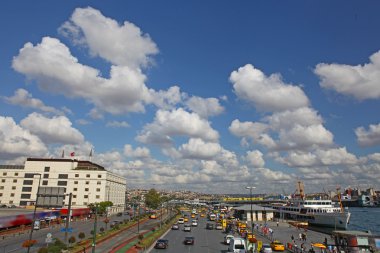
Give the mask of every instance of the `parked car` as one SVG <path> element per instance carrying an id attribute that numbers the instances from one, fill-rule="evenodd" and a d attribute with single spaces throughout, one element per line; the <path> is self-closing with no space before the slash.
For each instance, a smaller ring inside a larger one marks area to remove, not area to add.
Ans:
<path id="1" fill-rule="evenodd" d="M 191 232 L 191 225 L 189 224 L 185 224 L 184 227 L 184 231 L 187 232 Z"/>
<path id="2" fill-rule="evenodd" d="M 195 240 L 193 236 L 187 236 L 186 238 L 185 236 L 184 244 L 187 245 L 193 245 L 195 241 Z"/>
<path id="3" fill-rule="evenodd" d="M 270 245 L 268 244 L 263 244 L 261 249 L 260 252 L 261 253 L 272 253 L 272 249 Z"/>
<path id="4" fill-rule="evenodd" d="M 157 241 L 154 247 L 154 248 L 159 249 L 167 249 L 169 246 L 169 240 L 165 239 L 161 239 L 157 240 Z"/>
<path id="5" fill-rule="evenodd" d="M 172 230 L 179 230 L 179 225 L 177 224 L 173 224 L 172 226 Z"/>
<path id="6" fill-rule="evenodd" d="M 207 223 L 206 225 L 206 229 L 213 230 L 214 229 L 214 225 L 211 223 Z"/>
<path id="7" fill-rule="evenodd" d="M 234 239 L 234 236 L 230 234 L 228 236 L 227 234 L 224 238 L 224 244 L 229 245 L 230 243 L 230 241 L 233 237 Z"/>
<path id="8" fill-rule="evenodd" d="M 284 251 L 285 249 L 285 247 L 280 241 L 276 240 L 274 241 L 273 241 L 270 245 L 273 251 Z"/>

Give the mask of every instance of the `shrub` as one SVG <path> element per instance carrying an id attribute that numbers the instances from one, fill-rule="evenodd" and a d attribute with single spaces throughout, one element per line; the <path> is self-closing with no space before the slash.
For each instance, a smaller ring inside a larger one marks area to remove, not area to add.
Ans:
<path id="1" fill-rule="evenodd" d="M 142 240 L 144 238 L 143 234 L 139 234 L 138 237 L 139 240 Z"/>
<path id="2" fill-rule="evenodd" d="M 76 238 L 73 236 L 71 236 L 68 240 L 69 244 L 72 244 L 76 242 Z"/>
<path id="3" fill-rule="evenodd" d="M 78 237 L 81 241 L 82 240 L 85 238 L 85 233 L 84 232 L 80 232 L 78 235 Z"/>
<path id="4" fill-rule="evenodd" d="M 100 232 L 103 233 L 105 229 L 102 227 L 100 227 Z"/>
<path id="5" fill-rule="evenodd" d="M 43 247 L 39 249 L 37 253 L 49 253 L 48 249 L 49 248 Z"/>

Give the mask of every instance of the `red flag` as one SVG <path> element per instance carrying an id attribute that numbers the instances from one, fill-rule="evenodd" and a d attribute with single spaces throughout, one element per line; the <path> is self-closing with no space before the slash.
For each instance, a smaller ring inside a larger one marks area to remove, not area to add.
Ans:
<path id="1" fill-rule="evenodd" d="M 71 157 L 75 156 L 75 152 L 71 152 L 70 155 Z"/>

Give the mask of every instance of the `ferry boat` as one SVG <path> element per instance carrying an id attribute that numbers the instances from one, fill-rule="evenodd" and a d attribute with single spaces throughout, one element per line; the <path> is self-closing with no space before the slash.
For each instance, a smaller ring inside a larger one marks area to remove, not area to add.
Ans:
<path id="1" fill-rule="evenodd" d="M 273 204 L 269 206 L 274 209 L 275 209 L 274 214 L 275 217 L 281 219 L 287 219 L 305 222 L 308 222 L 309 225 L 316 226 L 330 227 L 336 229 L 347 229 L 347 224 L 349 223 L 350 215 L 351 215 L 348 209 L 344 209 L 341 203 L 339 207 L 335 206 L 335 203 L 330 199 L 306 199 L 303 193 L 303 182 L 298 182 L 297 192 L 299 190 L 298 198 L 294 198 L 289 200 L 288 204 Z"/>

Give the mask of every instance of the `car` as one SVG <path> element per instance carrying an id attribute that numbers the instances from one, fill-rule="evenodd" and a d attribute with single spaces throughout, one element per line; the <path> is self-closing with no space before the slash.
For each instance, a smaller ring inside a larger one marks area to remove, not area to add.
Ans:
<path id="1" fill-rule="evenodd" d="M 211 223 L 207 223 L 206 225 L 206 229 L 211 230 L 215 229 L 214 228 L 214 225 Z"/>
<path id="2" fill-rule="evenodd" d="M 215 229 L 218 230 L 222 230 L 223 228 L 222 224 L 221 223 L 217 223 Z"/>
<path id="3" fill-rule="evenodd" d="M 268 244 L 263 244 L 261 249 L 260 252 L 261 253 L 272 253 L 272 249 L 270 245 Z"/>
<path id="4" fill-rule="evenodd" d="M 193 214 L 195 213 L 191 214 L 191 218 L 195 218 L 195 214 Z"/>
<path id="5" fill-rule="evenodd" d="M 234 236 L 230 234 L 228 236 L 227 234 L 224 238 L 224 244 L 229 245 L 230 243 L 230 241 L 233 237 L 234 239 Z"/>
<path id="6" fill-rule="evenodd" d="M 179 224 L 183 224 L 184 222 L 184 218 L 179 218 L 178 221 Z"/>
<path id="7" fill-rule="evenodd" d="M 191 226 L 192 225 L 194 227 L 198 225 L 198 224 L 197 220 L 192 220 Z"/>
<path id="8" fill-rule="evenodd" d="M 185 236 L 184 243 L 186 245 L 193 245 L 195 241 L 195 238 L 192 236 L 187 236 L 186 238 Z"/>
<path id="9" fill-rule="evenodd" d="M 183 231 L 184 230 L 186 232 L 191 232 L 191 225 L 189 224 L 185 224 L 184 227 Z"/>
<path id="10" fill-rule="evenodd" d="M 186 217 L 184 218 L 184 222 L 188 222 L 189 219 Z"/>
<path id="11" fill-rule="evenodd" d="M 149 218 L 152 219 L 156 219 L 158 217 L 154 214 L 151 214 Z"/>
<path id="12" fill-rule="evenodd" d="M 230 239 L 230 243 L 228 248 L 228 252 L 241 253 L 245 253 L 247 251 L 246 247 L 246 243 L 244 239 L 242 238 L 235 238 L 235 237 Z"/>
<path id="13" fill-rule="evenodd" d="M 202 213 L 201 212 L 200 217 L 205 217 L 205 215 L 206 214 Z"/>
<path id="14" fill-rule="evenodd" d="M 123 215 L 123 213 L 119 212 L 117 214 L 118 218 L 119 217 Z"/>
<path id="15" fill-rule="evenodd" d="M 179 230 L 179 225 L 177 224 L 173 224 L 172 226 L 172 230 Z"/>
<path id="16" fill-rule="evenodd" d="M 272 250 L 275 251 L 284 251 L 285 249 L 284 243 L 283 245 L 280 241 L 276 240 L 274 241 L 270 244 Z"/>
<path id="17" fill-rule="evenodd" d="M 1 203 L 0 208 L 7 208 L 7 205 L 3 204 L 2 205 Z"/>
<path id="18" fill-rule="evenodd" d="M 167 249 L 169 246 L 169 240 L 165 239 L 161 239 L 157 240 L 157 241 L 154 247 L 156 249 Z"/>

